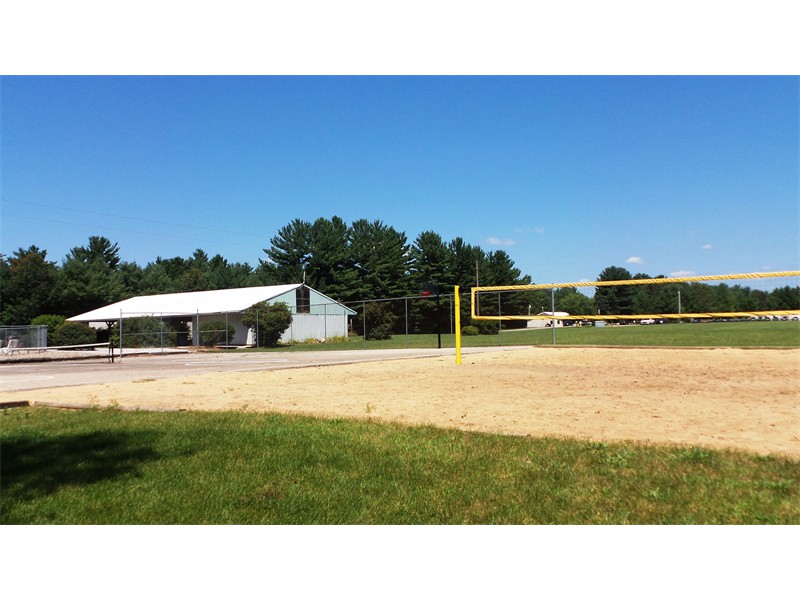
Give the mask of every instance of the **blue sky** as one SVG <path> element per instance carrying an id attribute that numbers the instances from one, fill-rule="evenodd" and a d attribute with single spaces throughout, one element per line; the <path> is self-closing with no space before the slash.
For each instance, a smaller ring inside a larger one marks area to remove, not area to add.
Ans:
<path id="1" fill-rule="evenodd" d="M 378 219 L 406 233 L 410 243 L 420 232 L 433 229 L 449 241 L 457 236 L 488 251 L 502 249 L 537 283 L 592 280 L 607 266 L 615 265 L 652 275 L 708 274 L 797 269 L 800 264 L 798 249 L 798 77 L 578 76 L 416 76 L 24 77 L 2 78 L 2 253 L 36 244 L 59 263 L 73 246 L 85 245 L 90 235 L 103 235 L 119 244 L 123 259 L 144 265 L 157 257 L 190 256 L 196 248 L 255 266 L 279 228 L 296 218 L 308 220 L 336 215 L 346 220 Z"/>

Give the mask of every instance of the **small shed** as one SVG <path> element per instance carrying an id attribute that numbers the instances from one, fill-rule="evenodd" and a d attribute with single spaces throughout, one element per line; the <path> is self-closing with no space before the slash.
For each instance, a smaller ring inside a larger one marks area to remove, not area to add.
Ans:
<path id="1" fill-rule="evenodd" d="M 355 315 L 355 311 L 309 287 L 302 283 L 292 284 L 154 295 L 135 297 L 115 303 L 69 318 L 69 321 L 92 323 L 116 323 L 127 318 L 148 316 L 189 323 L 193 345 L 199 345 L 200 324 L 213 321 L 224 321 L 236 331 L 230 345 L 248 345 L 253 343 L 252 331 L 242 323 L 242 312 L 260 302 L 278 303 L 282 302 L 288 305 L 292 313 L 292 323 L 280 339 L 285 342 L 344 336 L 348 336 L 348 317 Z"/>

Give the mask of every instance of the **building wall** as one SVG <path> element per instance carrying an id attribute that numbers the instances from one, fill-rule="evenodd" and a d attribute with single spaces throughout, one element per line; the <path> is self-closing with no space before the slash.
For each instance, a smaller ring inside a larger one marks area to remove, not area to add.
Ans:
<path id="1" fill-rule="evenodd" d="M 527 328 L 547 328 L 551 327 L 552 320 L 543 320 L 535 319 L 533 320 L 527 321 Z M 563 327 L 564 325 L 562 320 L 556 320 L 556 327 Z"/>
<path id="2" fill-rule="evenodd" d="M 315 315 L 341 315 L 348 314 L 352 315 L 357 314 L 353 310 L 348 308 L 341 304 L 311 288 L 307 288 L 309 292 L 310 310 L 310 314 Z M 291 291 L 276 297 L 270 300 L 270 304 L 281 302 L 286 303 L 295 315 L 297 309 L 297 290 L 291 290 Z"/>
<path id="3" fill-rule="evenodd" d="M 282 342 L 301 341 L 312 339 L 320 340 L 335 337 L 347 337 L 347 315 L 341 314 L 337 315 L 333 314 L 325 315 L 307 314 L 293 315 L 292 325 L 284 332 L 281 338 Z"/>
<path id="4" fill-rule="evenodd" d="M 323 315 L 356 315 L 355 311 L 346 307 L 319 293 L 315 290 L 309 288 L 310 294 L 311 314 Z"/>
<path id="5" fill-rule="evenodd" d="M 269 304 L 273 304 L 277 303 L 282 302 L 288 305 L 294 315 L 296 308 L 296 290 L 291 290 L 291 291 L 281 295 L 277 296 L 269 301 Z"/>
<path id="6" fill-rule="evenodd" d="M 550 319 L 533 319 L 527 322 L 527 328 L 544 328 L 552 326 L 552 318 Z M 556 327 L 564 327 L 564 321 L 558 317 L 567 317 L 570 313 L 556 311 L 555 313 L 547 312 L 541 312 L 536 316 L 548 316 L 552 317 L 555 316 L 556 320 Z"/>

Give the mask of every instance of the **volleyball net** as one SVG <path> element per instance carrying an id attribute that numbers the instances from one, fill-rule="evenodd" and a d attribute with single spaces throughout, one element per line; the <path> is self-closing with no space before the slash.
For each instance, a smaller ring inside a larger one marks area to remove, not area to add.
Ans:
<path id="1" fill-rule="evenodd" d="M 800 319 L 800 271 L 772 272 L 701 276 L 673 277 L 500 286 L 480 286 L 471 288 L 471 316 L 473 320 L 496 321 L 566 321 L 570 322 L 621 321 L 663 322 L 667 320 L 760 319 Z"/>

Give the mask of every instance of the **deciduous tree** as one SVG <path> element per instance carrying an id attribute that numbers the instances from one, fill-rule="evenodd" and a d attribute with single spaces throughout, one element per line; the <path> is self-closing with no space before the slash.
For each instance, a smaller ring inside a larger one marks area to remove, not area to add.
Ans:
<path id="1" fill-rule="evenodd" d="M 242 323 L 251 329 L 256 337 L 258 346 L 269 347 L 277 345 L 282 335 L 291 324 L 292 320 L 292 315 L 287 303 L 276 303 L 260 302 L 247 309 L 242 313 Z"/>
<path id="2" fill-rule="evenodd" d="M 0 318 L 4 324 L 29 324 L 31 320 L 38 315 L 48 313 L 59 313 L 63 310 L 58 304 L 55 293 L 58 271 L 56 264 L 46 259 L 47 252 L 33 245 L 26 249 L 20 248 L 8 259 L 3 259 L 1 273 L 0 293 L 2 293 L 2 310 Z"/>

